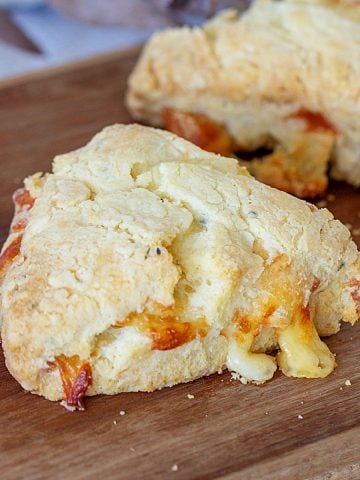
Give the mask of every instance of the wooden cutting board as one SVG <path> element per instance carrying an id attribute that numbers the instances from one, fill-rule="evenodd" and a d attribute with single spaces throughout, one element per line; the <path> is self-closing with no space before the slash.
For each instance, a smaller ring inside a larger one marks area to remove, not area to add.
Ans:
<path id="1" fill-rule="evenodd" d="M 360 479 L 360 325 L 353 328 L 345 326 L 339 334 L 328 339 L 329 346 L 337 355 L 338 368 L 330 377 L 320 380 L 298 380 L 278 375 L 266 385 L 259 387 L 232 381 L 229 374 L 217 375 L 150 394 L 138 393 L 88 399 L 86 412 L 70 413 L 58 405 L 24 392 L 6 370 L 2 356 L 0 363 L 0 457 L 1 479 L 118 479 L 244 479 L 249 480 Z M 128 74 L 134 64 L 138 51 L 134 50 L 101 58 L 78 65 L 0 84 L 0 171 L 1 181 L 0 202 L 0 239 L 4 241 L 12 214 L 11 194 L 21 183 L 24 176 L 39 170 L 48 171 L 53 155 L 81 146 L 96 132 L 109 123 L 131 121 L 122 101 Z M 329 190 L 336 198 L 329 197 L 327 204 L 337 217 L 356 228 L 360 227 L 360 193 L 343 184 L 333 184 Z M 351 380 L 351 386 L 344 385 L 346 380 Z"/>

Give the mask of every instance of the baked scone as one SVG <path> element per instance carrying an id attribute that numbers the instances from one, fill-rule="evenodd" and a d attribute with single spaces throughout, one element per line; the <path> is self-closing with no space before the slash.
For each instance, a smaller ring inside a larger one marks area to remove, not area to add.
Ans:
<path id="1" fill-rule="evenodd" d="M 360 7 L 351 1 L 282 1 L 258 0 L 241 17 L 234 11 L 227 11 L 199 28 L 175 28 L 156 33 L 146 46 L 129 80 L 127 104 L 134 118 L 156 126 L 163 126 L 205 148 L 224 154 L 236 153 L 241 159 L 244 151 L 251 151 L 255 161 L 247 162 L 250 171 L 260 180 L 301 197 L 312 197 L 324 192 L 327 185 L 327 170 L 330 161 L 332 177 L 360 186 Z M 216 137 L 216 130 L 220 136 L 220 151 L 216 140 L 209 145 L 207 125 Z M 257 150 L 264 147 L 269 150 L 266 154 Z"/>
<path id="2" fill-rule="evenodd" d="M 334 357 L 319 336 L 337 333 L 342 320 L 353 324 L 360 314 L 360 264 L 359 255 L 347 229 L 328 212 L 258 182 L 233 159 L 206 152 L 169 132 L 136 125 L 116 125 L 105 129 L 79 150 L 56 157 L 50 174 L 35 174 L 25 180 L 25 190 L 15 196 L 25 222 L 15 221 L 1 255 L 2 281 L 1 293 L 2 339 L 8 369 L 24 388 L 52 400 L 64 399 L 70 408 L 82 408 L 84 395 L 111 394 L 127 391 L 148 391 L 198 378 L 226 368 L 237 373 L 243 380 L 261 383 L 271 378 L 278 366 L 289 377 L 325 377 L 336 367 Z M 22 223 L 17 232 L 13 227 Z"/>

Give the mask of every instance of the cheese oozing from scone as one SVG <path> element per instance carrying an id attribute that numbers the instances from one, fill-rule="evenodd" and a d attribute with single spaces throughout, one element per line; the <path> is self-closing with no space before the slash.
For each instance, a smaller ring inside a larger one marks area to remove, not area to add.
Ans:
<path id="1" fill-rule="evenodd" d="M 335 366 L 334 356 L 319 336 L 337 333 L 342 320 L 354 324 L 360 313 L 360 276 L 359 255 L 347 229 L 328 212 L 257 182 L 233 159 L 209 153 L 168 132 L 134 125 L 114 125 L 98 134 L 83 148 L 55 158 L 52 173 L 32 176 L 25 180 L 25 190 L 15 196 L 16 212 L 10 235 L 0 255 L 2 338 L 7 367 L 24 388 L 52 400 L 64 399 L 68 407 L 82 409 L 84 395 L 111 394 L 127 391 L 148 391 L 197 378 L 226 368 L 238 374 L 244 382 L 262 383 L 270 379 L 278 368 L 288 376 L 314 378 L 327 376 Z"/>
<path id="2" fill-rule="evenodd" d="M 253 160 L 247 162 L 248 169 L 259 180 L 301 197 L 313 197 L 323 193 L 327 186 L 327 170 L 330 162 L 332 177 L 345 180 L 356 186 L 360 185 L 360 98 L 359 94 L 360 62 L 360 9 L 356 2 L 312 1 L 270 1 L 258 0 L 241 16 L 234 11 L 228 11 L 205 23 L 202 28 L 175 28 L 155 33 L 146 46 L 129 80 L 127 104 L 134 118 L 156 126 L 162 126 L 206 149 L 223 154 L 234 153 L 245 159 L 245 152 L 252 152 Z"/>

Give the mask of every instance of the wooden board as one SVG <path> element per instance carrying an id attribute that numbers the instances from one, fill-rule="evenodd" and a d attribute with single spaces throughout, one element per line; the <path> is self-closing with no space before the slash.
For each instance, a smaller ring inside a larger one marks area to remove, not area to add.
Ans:
<path id="1" fill-rule="evenodd" d="M 324 380 L 297 380 L 278 375 L 264 386 L 258 387 L 231 380 L 229 374 L 217 375 L 150 394 L 137 393 L 87 399 L 87 412 L 69 413 L 58 405 L 24 392 L 7 371 L 1 357 L 0 366 L 0 463 L 2 480 L 59 478 L 86 479 L 112 478 L 133 479 L 270 479 L 360 479 L 360 329 L 360 325 L 353 328 L 347 326 L 337 335 L 327 340 L 330 347 L 337 355 L 338 369 Z M 122 100 L 128 73 L 134 64 L 137 51 L 104 57 L 97 61 L 31 78 L 19 79 L 13 84 L 0 85 L 0 172 L 1 178 L 0 205 L 0 238 L 4 240 L 12 213 L 11 193 L 20 185 L 23 177 L 35 171 L 48 171 L 53 156 L 82 145 L 103 126 L 115 122 L 128 122 L 130 118 L 123 105 Z M 328 206 L 338 218 L 360 228 L 360 194 L 344 184 L 332 184 L 331 191 L 336 197 L 335 201 L 328 201 Z M 344 386 L 346 379 L 351 380 L 352 386 Z M 171 469 L 176 463 L 177 471 Z"/>

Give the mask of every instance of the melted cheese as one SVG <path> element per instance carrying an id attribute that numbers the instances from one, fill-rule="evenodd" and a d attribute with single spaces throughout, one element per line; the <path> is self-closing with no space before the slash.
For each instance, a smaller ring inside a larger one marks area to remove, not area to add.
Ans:
<path id="1" fill-rule="evenodd" d="M 295 275 L 294 270 L 285 255 L 280 255 L 266 267 L 257 282 L 258 294 L 253 300 L 251 310 L 247 312 L 236 309 L 229 325 L 221 332 L 228 340 L 227 368 L 239 374 L 244 381 L 252 381 L 262 383 L 272 378 L 278 366 L 288 376 L 315 378 L 327 376 L 335 366 L 334 358 L 326 345 L 320 339 L 314 326 L 310 309 L 307 304 L 309 296 L 314 290 L 314 283 L 318 287 L 319 279 L 312 279 L 307 293 L 306 288 L 307 282 Z M 209 326 L 204 318 L 200 317 L 192 321 L 186 321 L 174 307 L 155 306 L 152 311 L 134 312 L 118 323 L 119 328 L 131 327 L 136 329 L 144 338 L 148 338 L 146 345 L 149 350 L 169 350 L 180 346 L 197 338 L 206 336 L 209 330 Z M 277 345 L 280 350 L 275 356 L 252 351 L 255 341 L 265 328 L 270 332 L 275 332 Z"/>
<path id="2" fill-rule="evenodd" d="M 99 336 L 94 353 L 95 361 L 95 375 L 106 369 L 109 382 L 116 382 L 121 373 L 127 370 L 136 359 L 154 350 L 160 351 L 172 350 L 200 337 L 205 337 L 210 328 L 204 318 L 198 318 L 193 321 L 186 321 L 175 306 L 166 307 L 155 303 L 150 310 L 146 309 L 142 312 L 132 312 L 122 320 L 118 321 L 116 325 Z"/>
<path id="3" fill-rule="evenodd" d="M 315 328 L 308 305 L 303 305 L 307 296 L 305 286 L 306 282 L 295 275 L 286 257 L 282 254 L 265 269 L 258 282 L 261 293 L 254 301 L 250 312 L 242 312 L 237 310 L 226 333 L 229 339 L 229 350 L 227 360 L 227 367 L 236 372 L 247 381 L 263 382 L 271 378 L 276 370 L 277 364 L 284 374 L 289 376 L 314 378 L 327 376 L 335 368 L 335 360 L 325 343 L 321 341 Z M 263 328 L 271 326 L 275 330 L 278 346 L 280 350 L 276 357 L 262 353 L 252 353 L 252 347 L 254 340 L 261 332 Z"/>
<path id="4" fill-rule="evenodd" d="M 34 204 L 35 200 L 30 194 L 28 190 L 24 188 L 16 190 L 13 196 L 13 200 L 15 208 L 14 216 L 11 224 L 9 237 L 3 246 L 0 256 L 0 281 L 5 273 L 7 268 L 10 266 L 13 261 L 19 254 L 24 230 L 28 222 L 29 213 Z"/>
<path id="5" fill-rule="evenodd" d="M 301 323 L 296 322 L 284 330 L 279 332 L 278 338 L 279 346 L 281 351 L 277 356 L 278 365 L 282 372 L 288 376 L 311 378 L 319 378 L 324 377 L 331 373 L 335 366 L 335 361 L 333 356 L 327 346 L 319 337 L 313 324 L 311 328 L 311 335 L 304 336 L 304 328 L 302 328 Z"/>
<path id="6" fill-rule="evenodd" d="M 254 334 L 250 332 L 246 334 L 234 333 L 229 337 L 229 348 L 227 358 L 227 368 L 232 371 L 236 372 L 241 375 L 241 377 L 247 381 L 253 381 L 262 383 L 272 378 L 277 368 L 276 358 L 263 353 L 255 353 L 251 352 L 251 348 L 254 338 Z"/>
<path id="7" fill-rule="evenodd" d="M 145 311 L 140 313 L 132 312 L 125 320 L 118 322 L 118 327 L 132 326 L 137 328 L 137 330 L 151 337 L 153 350 L 170 350 L 193 340 L 198 336 L 203 337 L 207 334 L 208 329 L 208 325 L 205 319 L 201 317 L 191 321 L 186 321 L 176 312 L 174 307 L 167 307 L 155 306 L 154 312 Z"/>
<path id="8" fill-rule="evenodd" d="M 92 371 L 89 363 L 82 361 L 78 355 L 68 357 L 62 354 L 54 358 L 54 361 L 47 363 L 51 367 L 57 367 L 59 371 L 62 382 L 64 394 L 64 400 L 68 407 L 80 410 L 84 410 L 83 398 L 86 394 L 88 388 L 92 383 Z"/>
<path id="9" fill-rule="evenodd" d="M 205 150 L 223 155 L 231 155 L 236 148 L 230 136 L 227 132 L 224 126 L 217 123 L 205 116 L 197 113 L 187 113 L 169 108 L 164 108 L 162 114 L 165 128 L 181 137 L 186 139 Z"/>

